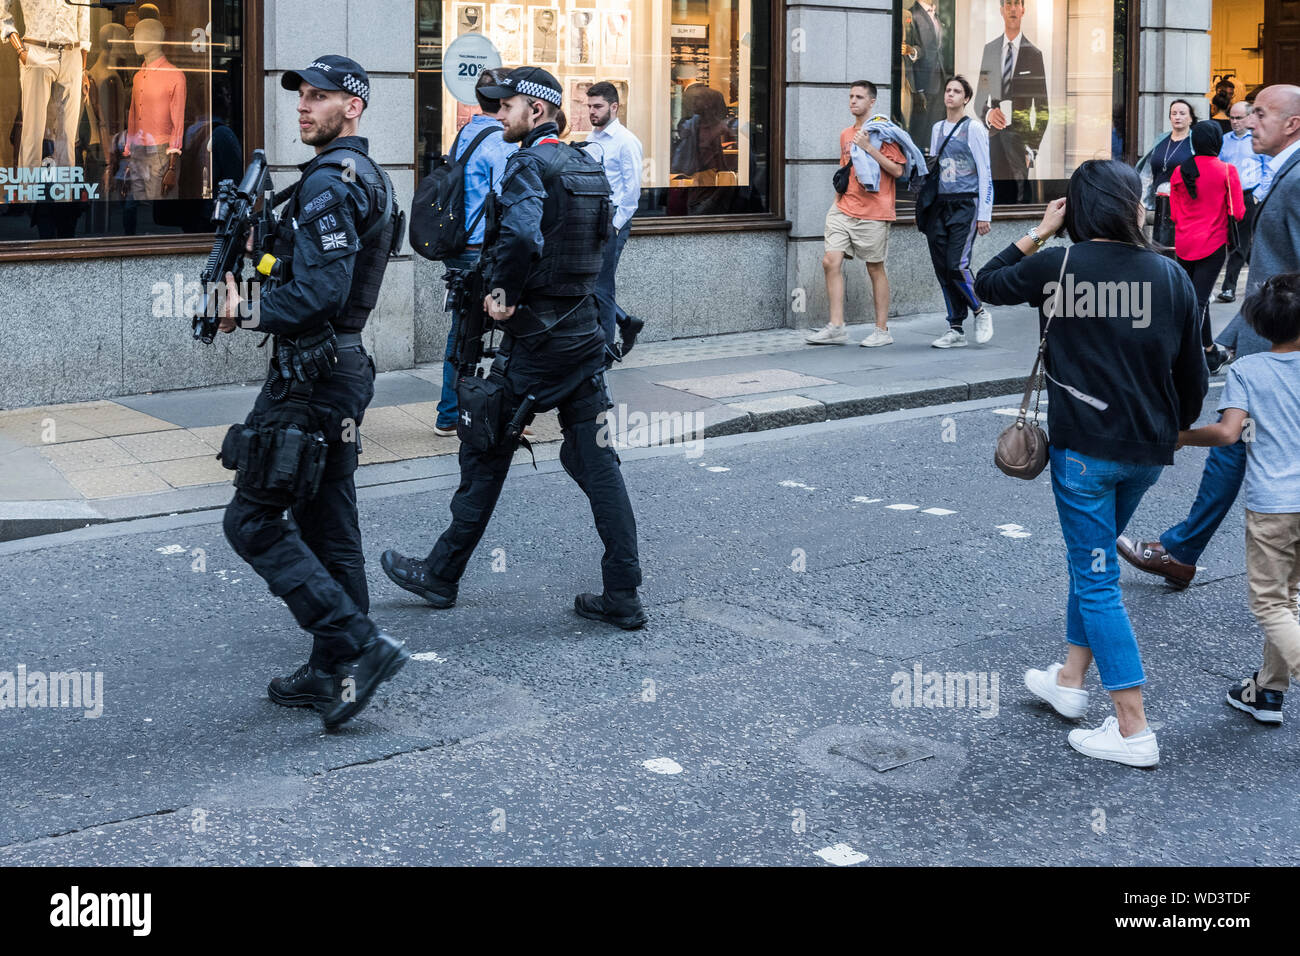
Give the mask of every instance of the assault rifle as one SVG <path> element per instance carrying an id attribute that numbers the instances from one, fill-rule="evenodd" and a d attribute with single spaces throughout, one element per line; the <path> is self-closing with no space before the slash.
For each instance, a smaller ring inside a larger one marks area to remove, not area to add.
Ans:
<path id="1" fill-rule="evenodd" d="M 274 276 L 274 261 L 266 262 L 276 227 L 276 219 L 272 211 L 274 191 L 264 151 L 256 150 L 242 180 L 237 184 L 232 180 L 223 180 L 219 185 L 212 218 L 217 236 L 201 276 L 203 291 L 200 307 L 192 319 L 193 336 L 206 344 L 212 343 L 218 331 L 220 303 L 224 300 L 226 272 L 232 273 L 237 282 L 242 280 L 243 262 L 248 254 L 245 247 L 246 238 L 251 229 L 253 236 L 253 257 L 260 259 L 258 271 L 270 279 Z"/>

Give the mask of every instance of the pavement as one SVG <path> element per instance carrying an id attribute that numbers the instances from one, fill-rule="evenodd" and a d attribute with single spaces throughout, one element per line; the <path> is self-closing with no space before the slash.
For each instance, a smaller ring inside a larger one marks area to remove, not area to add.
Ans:
<path id="1" fill-rule="evenodd" d="M 1038 342 L 1033 311 L 1026 307 L 995 309 L 995 336 L 990 343 L 943 351 L 928 346 L 946 327 L 942 313 L 891 318 L 894 346 L 870 349 L 856 347 L 873 326 L 851 324 L 849 346 L 808 346 L 802 341 L 807 330 L 783 329 L 641 344 L 608 377 L 616 407 L 609 424 L 620 448 L 666 444 L 1016 392 L 1022 389 Z M 222 507 L 229 498 L 231 474 L 214 459 L 228 425 L 244 420 L 261 382 L 248 385 L 159 392 L 104 401 L 0 410 L 0 541 L 114 521 Z M 363 422 L 358 487 L 381 486 L 456 473 L 458 440 L 433 435 L 443 367 L 439 363 L 378 375 L 374 399 Z M 559 427 L 554 412 L 539 417 L 534 425 L 539 461 L 558 455 Z M 1225 325 L 1235 307 L 1214 305 L 1215 328 Z"/>
<path id="2" fill-rule="evenodd" d="M 623 471 L 637 515 L 649 626 L 630 633 L 576 617 L 572 595 L 599 587 L 600 546 L 585 497 L 553 460 L 514 468 L 452 610 L 436 611 L 387 582 L 376 560 L 384 547 L 422 554 L 446 524 L 452 474 L 369 486 L 358 494 L 373 618 L 410 647 L 414 658 L 342 732 L 324 735 L 316 714 L 278 707 L 265 698 L 267 681 L 300 665 L 310 645 L 283 605 L 228 547 L 217 511 L 151 517 L 0 543 L 0 688 L 11 673 L 99 675 L 95 698 L 0 710 L 0 865 L 622 864 L 1244 866 L 1300 864 L 1300 760 L 1293 700 L 1283 727 L 1264 727 L 1222 702 L 1227 687 L 1257 668 L 1262 640 L 1246 605 L 1243 513 L 1234 510 L 1215 537 L 1191 588 L 1180 592 L 1123 564 L 1121 581 L 1147 669 L 1146 708 L 1162 753 L 1154 771 L 1083 758 L 1065 740 L 1072 727 L 1097 725 L 1111 708 L 1093 672 L 1086 720 L 1064 720 L 1023 689 L 1022 672 L 1062 658 L 1068 572 L 1049 482 L 1011 480 L 992 467 L 992 449 L 1014 395 L 710 438 L 697 456 L 674 445 L 626 450 Z M 1129 533 L 1151 537 L 1181 518 L 1195 494 L 1206 451 L 1185 448 L 1143 499 Z M 943 695 L 917 694 L 916 674 L 938 675 Z M 865 350 L 845 349 L 809 362 L 862 361 Z"/>

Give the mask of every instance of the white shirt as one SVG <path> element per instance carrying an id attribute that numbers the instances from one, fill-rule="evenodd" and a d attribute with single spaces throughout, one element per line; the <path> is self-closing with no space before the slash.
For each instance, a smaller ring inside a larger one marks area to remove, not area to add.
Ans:
<path id="1" fill-rule="evenodd" d="M 600 157 L 611 187 L 612 200 L 616 206 L 614 229 L 620 229 L 631 220 L 639 204 L 642 179 L 643 148 L 639 139 L 616 118 L 612 118 L 603 128 L 593 130 L 588 137 L 588 142 L 598 144 L 600 148 Z"/>
<path id="2" fill-rule="evenodd" d="M 83 51 L 91 50 L 89 5 L 69 5 L 60 0 L 20 0 L 19 4 L 25 23 L 25 37 L 50 43 L 78 45 Z M 9 36 L 17 32 L 12 12 L 13 0 L 0 0 L 0 41 L 7 41 Z"/>
<path id="3" fill-rule="evenodd" d="M 934 26 L 937 38 L 941 43 L 943 35 L 943 27 L 938 18 L 936 8 L 934 4 L 925 2 L 925 0 L 917 0 L 916 6 L 921 8 L 928 16 Z"/>
<path id="4" fill-rule="evenodd" d="M 1008 46 L 1012 48 L 1012 61 L 1011 74 L 1014 79 L 1016 65 L 1018 61 L 1019 47 L 1024 36 L 1023 32 L 1019 32 L 1014 39 L 1009 39 L 1004 35 L 1000 51 L 1000 57 L 998 67 L 1000 78 L 1002 69 L 1006 59 Z M 1003 96 L 1005 99 L 1005 91 L 1003 91 Z"/>

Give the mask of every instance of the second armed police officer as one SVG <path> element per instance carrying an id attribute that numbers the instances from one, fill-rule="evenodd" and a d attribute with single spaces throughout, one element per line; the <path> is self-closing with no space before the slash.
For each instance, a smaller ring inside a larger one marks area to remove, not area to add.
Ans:
<path id="1" fill-rule="evenodd" d="M 400 244 L 401 222 L 388 174 L 368 157 L 368 141 L 357 134 L 357 124 L 370 99 L 370 80 L 358 63 L 342 56 L 321 56 L 304 70 L 286 72 L 281 86 L 298 94 L 297 114 L 302 142 L 316 149 L 281 213 L 273 247 L 275 285 L 261 294 L 252 331 L 276 336 L 268 380 L 245 424 L 231 429 L 222 448 L 223 463 L 236 470 L 236 493 L 225 513 L 224 530 L 233 548 L 289 607 L 299 625 L 314 636 L 310 660 L 291 675 L 270 681 L 270 700 L 288 707 L 314 707 L 331 730 L 361 711 L 378 685 L 401 669 L 410 652 L 370 621 L 354 479 L 359 454 L 358 429 L 374 390 L 374 364 L 362 346 L 361 332 L 376 301 L 388 258 Z M 240 300 L 229 272 L 221 331 L 232 332 Z"/>
<path id="2" fill-rule="evenodd" d="M 602 561 L 603 594 L 578 594 L 573 605 L 580 615 L 634 630 L 648 620 L 636 590 L 641 584 L 635 521 L 616 455 L 597 419 L 609 407 L 603 377 L 607 353 L 594 294 L 613 224 L 608 183 L 601 165 L 582 151 L 559 141 L 556 119 L 562 104 L 562 86 L 548 71 L 524 66 L 481 93 L 501 101 L 505 140 L 522 145 L 508 160 L 501 184 L 499 208 L 485 240 L 487 312 L 505 333 L 487 381 L 501 384 L 506 414 L 512 414 L 531 397 L 534 413 L 558 408 L 563 437 L 559 461 L 587 496 L 605 549 Z M 386 550 L 380 563 L 391 580 L 439 609 L 453 606 L 468 561 L 486 529 L 506 477 L 517 442 L 513 436 L 485 450 L 467 441 L 463 431 L 460 454 L 461 481 L 451 503 L 452 522 L 423 561 Z M 476 413 L 461 402 L 461 426 L 470 426 Z"/>

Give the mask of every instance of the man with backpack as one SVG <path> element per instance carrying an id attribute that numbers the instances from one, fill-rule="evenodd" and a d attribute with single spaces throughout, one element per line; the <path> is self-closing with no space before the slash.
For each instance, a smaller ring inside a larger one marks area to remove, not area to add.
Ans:
<path id="1" fill-rule="evenodd" d="M 599 325 L 595 292 L 613 230 L 611 190 L 602 165 L 584 151 L 559 141 L 556 120 L 562 101 L 562 86 L 548 71 L 524 66 L 481 94 L 500 98 L 505 141 L 522 145 L 508 160 L 499 198 L 494 197 L 484 249 L 486 294 L 481 307 L 503 335 L 488 376 L 460 383 L 461 480 L 450 506 L 452 522 L 423 561 L 385 550 L 380 563 L 390 580 L 440 609 L 454 606 L 459 581 L 491 518 L 524 426 L 535 414 L 557 407 L 562 431 L 561 464 L 587 496 L 605 550 L 602 560 L 603 593 L 577 595 L 573 606 L 579 615 L 631 630 L 648 621 L 637 592 L 641 579 L 634 514 L 607 429 L 597 419 L 610 405 L 605 388 L 606 338 Z"/>
<path id="2" fill-rule="evenodd" d="M 482 95 L 483 88 L 499 82 L 509 73 L 508 69 L 484 69 L 476 83 L 475 96 L 482 113 L 474 116 L 459 132 L 450 151 L 451 163 L 443 168 L 446 177 L 435 185 L 454 203 L 453 207 L 460 215 L 450 219 L 449 234 L 444 241 L 449 253 L 441 260 L 447 268 L 468 270 L 477 262 L 481 251 L 486 222 L 486 206 L 489 193 L 499 193 L 507 159 L 518 145 L 505 141 L 499 117 L 500 102 Z M 443 381 L 434 430 L 439 437 L 450 437 L 456 434 L 458 406 L 455 388 L 457 372 L 454 345 L 458 322 L 457 313 L 453 309 L 445 352 Z M 463 194 L 463 205 L 453 201 L 456 190 Z"/>

